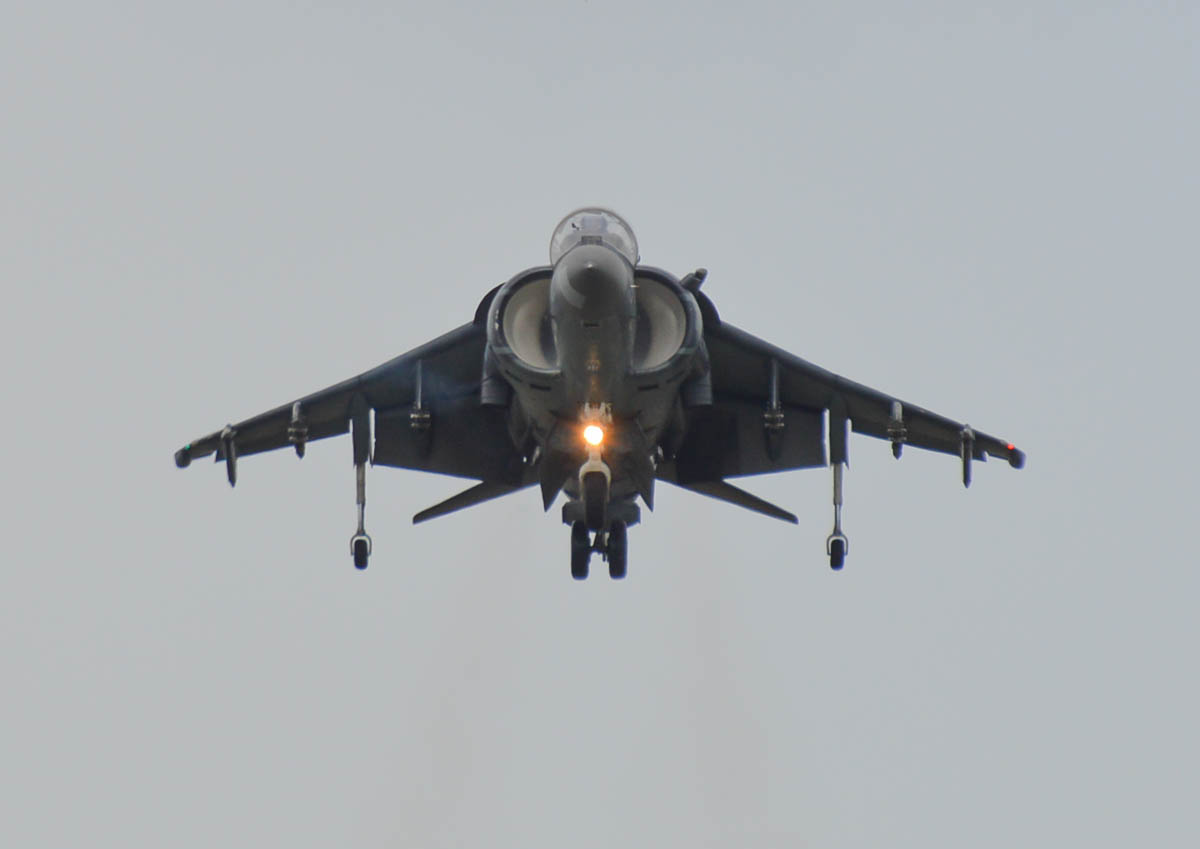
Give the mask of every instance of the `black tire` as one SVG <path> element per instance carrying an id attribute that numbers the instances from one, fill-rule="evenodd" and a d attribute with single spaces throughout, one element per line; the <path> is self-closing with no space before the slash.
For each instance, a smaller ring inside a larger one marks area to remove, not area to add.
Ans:
<path id="1" fill-rule="evenodd" d="M 588 577 L 591 552 L 591 544 L 588 530 L 584 522 L 578 520 L 572 524 L 571 533 L 571 575 L 576 580 L 584 580 Z"/>
<path id="2" fill-rule="evenodd" d="M 625 523 L 620 521 L 614 521 L 611 526 L 608 534 L 607 551 L 610 578 L 614 580 L 620 580 L 625 578 L 627 573 L 627 529 Z"/>
<path id="3" fill-rule="evenodd" d="M 355 540 L 353 547 L 353 558 L 355 567 L 360 570 L 366 569 L 368 565 L 369 555 L 369 546 L 365 539 Z"/>
<path id="4" fill-rule="evenodd" d="M 844 565 L 846 550 L 845 541 L 838 539 L 831 541 L 830 550 L 830 568 L 836 571 L 842 569 Z"/>
<path id="5" fill-rule="evenodd" d="M 589 472 L 584 477 L 582 484 L 582 499 L 584 506 L 586 528 L 591 531 L 602 531 L 606 524 L 606 519 L 608 495 L 608 482 L 603 473 L 599 472 Z"/>

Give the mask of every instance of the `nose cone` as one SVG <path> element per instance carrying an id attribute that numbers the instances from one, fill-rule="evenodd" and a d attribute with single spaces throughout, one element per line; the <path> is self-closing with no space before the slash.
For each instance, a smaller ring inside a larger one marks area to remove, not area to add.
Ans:
<path id="1" fill-rule="evenodd" d="M 555 266 L 551 286 L 552 311 L 556 300 L 565 302 L 572 310 L 598 318 L 615 315 L 632 315 L 634 300 L 632 287 L 633 271 L 626 259 L 606 245 L 580 244 L 564 255 Z"/>

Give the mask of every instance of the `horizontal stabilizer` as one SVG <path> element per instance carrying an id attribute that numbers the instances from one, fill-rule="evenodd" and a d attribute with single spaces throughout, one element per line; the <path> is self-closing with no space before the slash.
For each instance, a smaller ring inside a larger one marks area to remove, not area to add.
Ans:
<path id="1" fill-rule="evenodd" d="M 499 482 L 484 481 L 414 515 L 412 524 L 417 524 L 515 492 L 519 487 Z"/>
<path id="2" fill-rule="evenodd" d="M 756 512 L 798 525 L 798 518 L 793 514 L 752 494 L 721 480 L 713 481 L 690 482 L 686 484 L 674 484 L 682 488 Z"/>

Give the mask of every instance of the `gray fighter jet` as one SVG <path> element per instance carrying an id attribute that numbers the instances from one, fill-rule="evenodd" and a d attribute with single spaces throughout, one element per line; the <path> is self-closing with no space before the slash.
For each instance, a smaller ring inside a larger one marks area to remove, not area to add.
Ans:
<path id="1" fill-rule="evenodd" d="M 972 462 L 996 456 L 1021 469 L 1025 457 L 1013 444 L 825 370 L 722 321 L 702 288 L 707 272 L 701 268 L 681 278 L 642 263 L 630 225 L 610 210 L 587 207 L 568 214 L 552 233 L 549 265 L 529 268 L 483 296 L 472 321 L 359 376 L 197 439 L 174 454 L 179 468 L 210 453 L 225 464 L 230 485 L 236 482 L 238 457 L 290 446 L 302 458 L 308 441 L 350 433 L 357 479 L 358 528 L 350 543 L 355 567 L 366 568 L 373 544 L 364 527 L 366 464 L 430 471 L 479 481 L 470 488 L 413 516 L 414 524 L 537 485 L 546 511 L 563 492 L 562 520 L 570 526 L 571 574 L 586 579 L 592 553 L 600 553 L 615 580 L 627 574 L 627 529 L 640 521 L 639 498 L 651 510 L 657 480 L 796 524 L 795 515 L 728 483 L 727 478 L 832 465 L 834 526 L 825 546 L 833 570 L 842 568 L 849 544 L 840 523 L 849 430 L 889 441 L 897 459 L 905 444 L 958 456 L 964 485 L 970 485 Z"/>

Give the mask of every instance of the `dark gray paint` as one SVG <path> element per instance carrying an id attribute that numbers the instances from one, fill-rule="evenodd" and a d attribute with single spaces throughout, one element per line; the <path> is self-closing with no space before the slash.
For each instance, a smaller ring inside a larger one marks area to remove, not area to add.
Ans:
<path id="1" fill-rule="evenodd" d="M 194 441 L 175 454 L 178 466 L 211 453 L 227 462 L 231 485 L 236 479 L 236 457 L 293 444 L 302 455 L 301 434 L 314 440 L 343 433 L 355 418 L 355 464 L 367 461 L 367 410 L 374 410 L 373 463 L 475 479 L 481 483 L 418 514 L 413 521 L 424 521 L 540 483 L 545 509 L 565 489 L 564 522 L 580 517 L 581 469 L 589 454 L 581 433 L 589 408 L 602 406 L 611 419 L 599 458 L 611 473 L 604 498 L 612 515 L 635 516 L 631 502 L 638 497 L 652 510 L 654 478 L 794 523 L 796 516 L 725 483 L 725 479 L 849 462 L 846 429 L 891 441 L 897 458 L 905 445 L 960 455 L 964 485 L 970 483 L 971 462 L 999 456 L 1019 469 L 1025 456 L 1008 442 L 828 371 L 723 322 L 701 286 L 706 273 L 701 269 L 681 281 L 658 269 L 634 267 L 614 249 L 602 244 L 577 244 L 549 268 L 529 268 L 483 298 L 472 322 L 362 375 Z M 635 279 L 666 286 L 682 304 L 688 327 L 674 356 L 650 372 L 634 369 Z M 536 345 L 555 357 L 556 368 L 523 362 L 504 332 L 506 306 L 517 291 L 534 292 L 538 299 L 521 301 Z M 525 289 L 550 275 L 546 291 Z M 840 479 L 835 475 L 835 505 L 841 505 Z M 830 420 L 828 457 L 824 419 Z M 553 336 L 545 349 L 547 321 Z M 840 523 L 830 539 L 841 539 Z"/>

